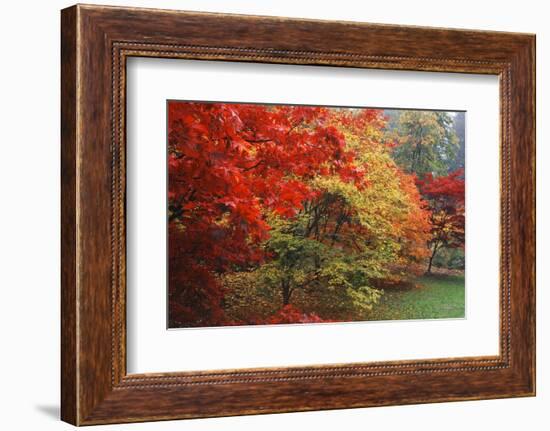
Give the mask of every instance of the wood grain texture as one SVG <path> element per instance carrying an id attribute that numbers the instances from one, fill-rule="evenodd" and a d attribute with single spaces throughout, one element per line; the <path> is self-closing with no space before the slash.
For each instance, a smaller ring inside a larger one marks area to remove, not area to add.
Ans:
<path id="1" fill-rule="evenodd" d="M 533 35 L 244 16 L 78 5 L 62 12 L 62 419 L 75 425 L 386 405 L 534 395 L 535 388 L 535 198 L 534 87 L 535 39 Z M 499 357 L 446 358 L 429 360 L 280 368 L 126 375 L 125 338 L 125 150 L 126 59 L 133 56 L 316 65 L 494 74 L 501 77 L 501 345 Z"/>
<path id="2" fill-rule="evenodd" d="M 77 28 L 76 23 L 76 8 L 71 8 L 62 15 L 61 32 L 61 186 L 61 253 L 62 257 L 61 278 L 61 310 L 62 316 L 61 327 L 61 417 L 66 421 L 73 423 L 77 422 L 78 399 L 77 390 L 77 334 L 76 263 L 76 214 L 77 210 L 76 199 L 76 109 L 77 99 L 76 66 L 77 62 L 76 41 Z"/>

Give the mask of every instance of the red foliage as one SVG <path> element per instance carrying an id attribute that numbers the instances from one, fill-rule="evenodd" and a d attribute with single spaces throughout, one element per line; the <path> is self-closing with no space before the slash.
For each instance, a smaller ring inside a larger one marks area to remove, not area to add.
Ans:
<path id="1" fill-rule="evenodd" d="M 464 171 L 460 169 L 446 176 L 434 177 L 430 174 L 426 175 L 423 179 L 417 181 L 420 191 L 429 204 L 431 212 L 431 237 L 430 244 L 432 251 L 428 271 L 430 271 L 432 261 L 439 248 L 443 247 L 464 247 L 465 235 L 465 188 Z"/>
<path id="2" fill-rule="evenodd" d="M 427 199 L 443 199 L 450 204 L 456 204 L 454 205 L 464 204 L 465 196 L 465 186 L 464 173 L 463 169 L 459 169 L 446 176 L 433 177 L 431 173 L 427 174 L 421 181 L 420 178 L 417 182 L 422 193 Z"/>
<path id="3" fill-rule="evenodd" d="M 277 313 L 269 318 L 265 323 L 272 324 L 278 324 L 301 323 L 315 323 L 326 322 L 314 313 L 308 314 L 304 313 L 297 308 L 291 304 L 287 304 L 280 309 Z"/>
<path id="4" fill-rule="evenodd" d="M 264 257 L 258 245 L 269 237 L 269 227 L 265 221 L 265 212 L 271 210 L 284 217 L 292 217 L 301 209 L 304 202 L 315 197 L 317 192 L 309 188 L 305 181 L 317 175 L 337 174 L 345 181 L 362 182 L 363 172 L 354 165 L 354 153 L 346 150 L 343 135 L 329 122 L 329 110 L 319 107 L 285 106 L 271 106 L 240 104 L 171 102 L 168 107 L 169 159 L 169 214 L 170 262 L 169 287 L 170 303 L 178 303 L 170 308 L 170 321 L 176 326 L 202 326 L 221 323 L 224 318 L 222 308 L 223 293 L 216 277 L 231 269 L 243 269 L 252 264 L 261 262 Z M 366 121 L 380 111 L 366 109 L 358 121 Z"/>

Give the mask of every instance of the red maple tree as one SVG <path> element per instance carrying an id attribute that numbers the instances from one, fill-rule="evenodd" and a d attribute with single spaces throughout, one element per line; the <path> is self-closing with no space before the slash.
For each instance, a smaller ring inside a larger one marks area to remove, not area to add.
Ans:
<path id="1" fill-rule="evenodd" d="M 465 237 L 465 187 L 464 172 L 462 168 L 447 175 L 435 177 L 431 174 L 427 174 L 424 178 L 417 181 L 419 188 L 431 211 L 431 238 L 429 242 L 431 253 L 426 272 L 430 274 L 434 258 L 439 250 L 443 247 L 455 248 L 464 247 Z"/>
<path id="2" fill-rule="evenodd" d="M 287 106 L 264 106 L 246 104 L 186 103 L 169 103 L 169 258 L 170 320 L 177 326 L 190 325 L 197 326 L 226 324 L 223 309 L 224 291 L 217 277 L 230 269 L 243 269 L 260 262 L 266 257 L 259 245 L 269 237 L 269 226 L 265 220 L 265 211 L 272 211 L 283 217 L 293 217 L 302 207 L 303 203 L 314 198 L 317 192 L 307 185 L 307 180 L 319 175 L 339 175 L 342 180 L 359 184 L 363 181 L 363 170 L 356 165 L 353 151 L 346 150 L 345 141 L 341 132 L 331 124 L 329 110 L 321 107 Z"/>

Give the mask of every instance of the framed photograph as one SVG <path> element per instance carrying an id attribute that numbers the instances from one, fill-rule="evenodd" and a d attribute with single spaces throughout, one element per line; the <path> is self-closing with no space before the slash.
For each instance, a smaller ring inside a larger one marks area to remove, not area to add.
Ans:
<path id="1" fill-rule="evenodd" d="M 81 5 L 62 10 L 62 347 L 62 420 L 82 425 L 528 396 L 535 395 L 535 35 Z"/>

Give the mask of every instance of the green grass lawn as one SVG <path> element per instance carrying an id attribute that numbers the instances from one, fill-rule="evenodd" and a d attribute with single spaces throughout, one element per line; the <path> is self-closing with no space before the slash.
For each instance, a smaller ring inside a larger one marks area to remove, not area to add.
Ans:
<path id="1" fill-rule="evenodd" d="M 464 276 L 438 275 L 418 277 L 416 283 L 421 287 L 408 289 L 386 289 L 378 304 L 373 307 L 366 320 L 393 320 L 416 319 L 457 318 L 465 318 L 465 291 Z"/>

